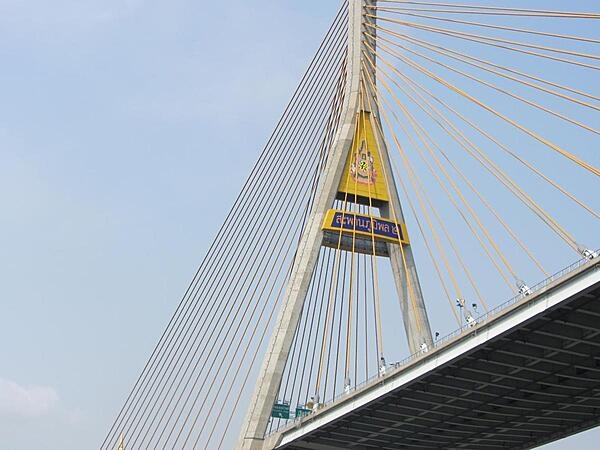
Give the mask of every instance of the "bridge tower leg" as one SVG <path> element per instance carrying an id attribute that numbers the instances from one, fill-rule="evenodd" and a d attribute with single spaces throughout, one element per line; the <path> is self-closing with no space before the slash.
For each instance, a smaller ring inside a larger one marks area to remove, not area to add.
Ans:
<path id="1" fill-rule="evenodd" d="M 371 97 L 370 106 L 359 105 L 359 94 L 362 83 L 363 88 L 372 82 L 363 79 L 364 58 L 365 52 L 374 63 L 375 58 L 366 44 L 368 38 L 364 35 L 366 20 L 373 20 L 365 16 L 366 7 L 376 4 L 376 0 L 349 0 L 347 73 L 343 109 L 337 134 L 329 154 L 306 226 L 300 240 L 281 310 L 262 365 L 258 380 L 240 435 L 237 450 L 261 450 L 265 448 L 265 434 L 272 408 L 275 403 L 283 374 L 293 341 L 294 334 L 309 287 L 312 275 L 323 240 L 322 226 L 326 213 L 335 200 L 343 171 L 354 139 L 356 123 L 359 112 L 370 108 L 373 120 L 380 121 L 374 100 L 377 92 L 368 90 Z M 411 352 L 416 354 L 424 343 L 430 346 L 433 341 L 410 244 L 405 244 L 401 250 L 399 246 L 388 244 L 391 266 L 400 300 L 406 334 Z M 382 217 L 393 217 L 403 223 L 403 216 L 385 141 L 377 125 L 374 132 L 390 192 L 389 201 L 380 207 Z M 369 33 L 373 34 L 373 30 L 369 27 Z M 375 80 L 373 72 L 371 80 Z"/>

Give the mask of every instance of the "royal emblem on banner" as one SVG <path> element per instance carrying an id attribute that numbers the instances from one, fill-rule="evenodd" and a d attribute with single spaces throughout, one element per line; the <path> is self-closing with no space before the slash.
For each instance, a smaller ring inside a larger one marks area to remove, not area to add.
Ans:
<path id="1" fill-rule="evenodd" d="M 350 173 L 353 181 L 362 184 L 374 185 L 377 178 L 377 172 L 374 167 L 374 160 L 370 151 L 368 151 L 367 142 L 365 138 L 361 142 L 359 150 L 351 155 L 352 161 L 350 167 Z"/>
<path id="2" fill-rule="evenodd" d="M 357 116 L 355 135 L 346 162 L 338 190 L 338 199 L 375 206 L 388 201 L 388 192 L 381 159 L 377 146 L 377 142 L 371 122 L 371 112 L 361 111 Z"/>

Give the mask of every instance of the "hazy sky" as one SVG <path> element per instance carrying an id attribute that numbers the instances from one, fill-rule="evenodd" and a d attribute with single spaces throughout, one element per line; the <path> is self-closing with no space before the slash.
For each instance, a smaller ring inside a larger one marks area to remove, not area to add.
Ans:
<path id="1" fill-rule="evenodd" d="M 200 2 L 187 0 L 0 0 L 0 450 L 56 450 L 97 448 L 169 318 L 335 12 L 338 0 Z M 595 431 L 547 447 L 593 449 L 600 433 Z M 597 9 L 595 0 L 577 2 L 582 8 Z"/>

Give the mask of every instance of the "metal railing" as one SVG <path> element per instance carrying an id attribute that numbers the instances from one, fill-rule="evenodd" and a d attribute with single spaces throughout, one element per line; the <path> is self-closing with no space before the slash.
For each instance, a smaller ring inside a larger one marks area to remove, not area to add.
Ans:
<path id="1" fill-rule="evenodd" d="M 537 297 L 536 294 L 544 290 L 551 285 L 576 271 L 580 268 L 588 264 L 593 260 L 589 258 L 582 258 L 577 261 L 555 273 L 549 277 L 530 287 L 528 294 L 519 293 L 511 298 L 485 313 L 475 318 L 477 325 L 473 327 L 465 325 L 442 337 L 436 340 L 434 344 L 434 348 L 442 346 L 456 337 L 469 332 L 485 323 L 489 322 L 490 318 L 505 310 L 521 301 L 524 303 Z M 405 359 L 413 359 L 420 354 L 415 354 Z M 598 255 L 600 251 L 597 251 L 593 254 Z M 600 260 L 595 258 L 598 263 Z"/>

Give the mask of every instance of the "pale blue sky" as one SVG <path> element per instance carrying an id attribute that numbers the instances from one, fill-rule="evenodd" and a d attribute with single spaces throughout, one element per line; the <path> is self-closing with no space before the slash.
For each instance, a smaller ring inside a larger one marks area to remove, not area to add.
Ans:
<path id="1" fill-rule="evenodd" d="M 159 336 L 326 29 L 338 5 L 338 0 L 193 2 L 189 0 L 0 0 L 0 450 L 41 450 L 90 449 L 97 448 Z M 594 431 L 550 447 L 592 449 L 600 433 Z M 581 9 L 593 9 L 596 1 L 577 1 Z"/>

